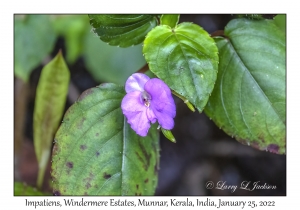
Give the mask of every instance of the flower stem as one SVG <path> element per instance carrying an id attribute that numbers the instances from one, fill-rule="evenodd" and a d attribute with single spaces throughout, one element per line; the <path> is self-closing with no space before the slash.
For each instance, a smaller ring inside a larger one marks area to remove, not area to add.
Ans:
<path id="1" fill-rule="evenodd" d="M 184 97 L 172 90 L 172 93 L 178 97 L 178 98 L 182 99 L 189 109 L 193 112 L 195 112 L 195 109 L 193 105 Z"/>
<path id="2" fill-rule="evenodd" d="M 139 69 L 136 73 L 144 73 L 149 70 L 149 67 L 147 63 L 143 66 L 143 67 Z"/>

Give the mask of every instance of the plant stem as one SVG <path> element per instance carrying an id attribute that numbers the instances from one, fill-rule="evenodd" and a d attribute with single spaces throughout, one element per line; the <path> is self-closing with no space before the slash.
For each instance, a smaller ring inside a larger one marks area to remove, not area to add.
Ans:
<path id="1" fill-rule="evenodd" d="M 147 63 L 143 66 L 143 67 L 139 69 L 136 73 L 144 73 L 149 70 L 149 67 Z"/>
<path id="2" fill-rule="evenodd" d="M 184 102 L 192 112 L 195 112 L 195 109 L 194 106 L 188 101 L 189 100 L 184 97 L 180 95 L 174 91 L 172 89 L 172 94 L 176 95 L 176 96 L 184 101 Z"/>
<path id="3" fill-rule="evenodd" d="M 211 37 L 221 36 L 225 37 L 224 32 L 223 30 L 218 30 L 216 31 L 212 33 L 211 32 Z"/>
<path id="4" fill-rule="evenodd" d="M 184 101 L 188 100 L 187 99 L 180 95 L 176 92 L 172 90 L 172 94 L 176 95 L 176 96 Z"/>

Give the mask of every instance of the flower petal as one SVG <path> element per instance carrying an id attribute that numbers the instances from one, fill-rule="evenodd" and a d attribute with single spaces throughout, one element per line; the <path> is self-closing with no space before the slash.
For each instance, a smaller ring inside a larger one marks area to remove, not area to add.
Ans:
<path id="1" fill-rule="evenodd" d="M 127 93 L 129 93 L 133 91 L 138 91 L 143 92 L 144 90 L 144 86 L 147 81 L 151 79 L 146 75 L 141 73 L 134 73 L 136 74 L 132 74 L 127 80 L 125 85 L 125 89 Z"/>
<path id="2" fill-rule="evenodd" d="M 156 117 L 152 109 L 151 108 L 150 106 L 147 110 L 147 115 L 148 119 L 152 122 L 150 123 L 155 123 L 156 121 Z"/>
<path id="3" fill-rule="evenodd" d="M 148 81 L 145 85 L 144 89 L 151 95 L 151 102 L 150 107 L 153 111 L 157 119 L 159 124 L 164 128 L 169 130 L 173 128 L 174 126 L 174 122 L 173 118 L 175 117 L 176 113 L 176 108 L 173 97 L 172 96 L 170 88 L 161 80 L 156 78 L 153 78 Z"/>
<path id="4" fill-rule="evenodd" d="M 174 119 L 167 114 L 163 112 L 161 112 L 154 110 L 154 112 L 158 121 L 159 125 L 161 125 L 161 127 L 167 130 L 170 130 L 174 128 Z"/>
<path id="5" fill-rule="evenodd" d="M 142 104 L 140 100 L 141 95 L 140 97 L 141 92 L 137 91 L 136 91 L 126 94 L 122 101 L 121 106 L 123 113 L 126 117 L 127 118 L 127 122 L 131 125 L 131 127 L 138 135 L 142 136 L 146 136 L 150 127 L 150 121 L 148 120 L 147 113 L 147 107 L 143 104 Z"/>

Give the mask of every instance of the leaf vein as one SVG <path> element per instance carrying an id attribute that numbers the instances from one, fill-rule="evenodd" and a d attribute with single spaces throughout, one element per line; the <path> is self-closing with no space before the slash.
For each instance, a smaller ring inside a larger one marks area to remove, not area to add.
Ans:
<path id="1" fill-rule="evenodd" d="M 240 61 L 240 62 L 244 68 L 246 73 L 249 75 L 256 85 L 260 91 L 262 95 L 273 109 L 275 113 L 282 123 L 284 124 L 283 120 L 281 119 L 279 114 L 278 113 L 278 112 L 269 99 L 262 89 L 261 87 L 255 79 L 251 73 L 248 67 L 247 67 L 242 59 L 237 52 L 235 47 L 233 43 L 231 42 L 230 41 L 232 48 L 233 48 L 235 53 L 237 57 Z"/>
<path id="2" fill-rule="evenodd" d="M 234 129 L 235 130 L 234 134 L 237 130 L 237 129 L 229 117 L 227 110 L 225 106 L 223 94 L 223 82 L 225 73 L 226 73 L 230 63 L 231 63 L 233 58 L 233 54 L 232 53 L 229 61 L 224 69 L 222 73 L 220 84 L 220 97 L 223 109 L 224 109 L 225 113 L 226 116 L 229 122 Z"/>
<path id="3" fill-rule="evenodd" d="M 107 179 L 105 183 L 103 183 L 99 190 L 96 192 L 96 194 L 97 196 L 102 189 L 108 182 L 108 181 L 116 176 L 120 175 L 121 172 L 119 172 L 113 175 L 108 179 Z"/>
<path id="4" fill-rule="evenodd" d="M 110 141 L 117 135 L 121 132 L 121 130 L 119 131 L 107 140 L 106 140 L 104 144 L 102 144 L 100 148 L 96 149 L 99 150 L 100 150 Z M 82 166 L 78 168 L 83 170 L 80 170 L 83 172 L 89 164 L 85 164 Z M 77 183 L 81 176 L 79 176 L 81 175 L 77 176 L 77 178 L 73 185 L 73 187 L 72 191 L 73 191 L 76 184 Z M 89 163 L 92 158 L 96 156 L 93 153 L 86 162 L 87 163 Z"/>

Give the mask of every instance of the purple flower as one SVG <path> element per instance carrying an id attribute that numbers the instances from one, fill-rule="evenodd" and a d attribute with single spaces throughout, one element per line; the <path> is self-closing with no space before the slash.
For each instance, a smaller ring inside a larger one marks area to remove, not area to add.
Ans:
<path id="1" fill-rule="evenodd" d="M 170 88 L 161 80 L 157 78 L 150 79 L 147 75 L 139 73 L 135 73 L 128 78 L 125 85 L 126 94 L 122 101 L 121 106 L 123 113 L 126 117 L 128 122 L 136 133 L 141 136 L 146 136 L 150 127 L 150 122 L 154 124 L 157 120 L 161 127 L 167 130 L 171 130 L 174 126 L 174 118 L 176 114 L 176 108 L 171 92 Z"/>

